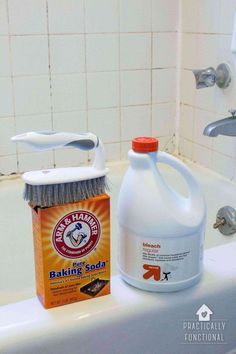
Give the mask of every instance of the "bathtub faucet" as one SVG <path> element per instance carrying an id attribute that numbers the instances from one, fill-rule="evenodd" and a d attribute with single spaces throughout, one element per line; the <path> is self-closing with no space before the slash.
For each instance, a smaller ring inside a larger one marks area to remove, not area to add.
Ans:
<path id="1" fill-rule="evenodd" d="M 230 111 L 229 109 L 229 113 L 231 113 L 231 116 L 214 122 L 206 126 L 203 132 L 204 135 L 211 137 L 215 137 L 219 135 L 232 136 L 236 136 L 236 110 L 231 109 Z"/>
<path id="2" fill-rule="evenodd" d="M 193 70 L 193 73 L 195 77 L 196 83 L 196 88 L 199 89 L 214 86 L 216 79 L 216 72 L 214 68 L 210 67 L 207 68 L 202 70 Z"/>
<path id="3" fill-rule="evenodd" d="M 205 69 L 201 70 L 192 70 L 195 77 L 196 83 L 196 88 L 199 89 L 213 86 L 216 84 L 218 87 L 223 89 L 229 86 L 231 79 L 231 73 L 228 64 L 224 63 L 221 63 L 216 69 L 216 71 L 213 67 L 209 67 Z"/>
<path id="4" fill-rule="evenodd" d="M 213 226 L 214 229 L 218 229 L 222 234 L 227 235 L 231 235 L 235 233 L 236 233 L 236 213 L 235 209 L 230 206 L 224 206 L 218 210 L 216 218 L 216 221 Z"/>

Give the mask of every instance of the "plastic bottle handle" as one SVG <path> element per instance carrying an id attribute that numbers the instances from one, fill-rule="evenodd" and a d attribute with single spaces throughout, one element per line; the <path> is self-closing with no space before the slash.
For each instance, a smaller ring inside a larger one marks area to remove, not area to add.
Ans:
<path id="1" fill-rule="evenodd" d="M 173 156 L 167 153 L 159 151 L 157 155 L 157 162 L 164 163 L 169 165 L 175 169 L 182 175 L 186 182 L 188 187 L 189 193 L 189 197 L 192 201 L 193 202 L 197 202 L 201 199 L 202 201 L 202 193 L 200 188 L 196 180 L 192 174 L 191 170 L 187 167 L 179 160 Z M 185 198 L 180 196 L 180 198 L 182 198 L 187 199 Z"/>
<path id="2" fill-rule="evenodd" d="M 48 131 L 38 131 L 36 132 L 29 132 L 14 136 L 10 139 L 14 142 L 22 142 L 27 144 L 31 146 L 35 149 L 40 151 L 45 150 L 50 150 L 55 148 L 72 147 L 82 150 L 86 151 L 96 149 L 95 157 L 93 167 L 102 171 L 105 167 L 104 149 L 103 145 L 101 141 L 97 136 L 92 133 L 88 133 L 80 134 L 64 132 Z"/>

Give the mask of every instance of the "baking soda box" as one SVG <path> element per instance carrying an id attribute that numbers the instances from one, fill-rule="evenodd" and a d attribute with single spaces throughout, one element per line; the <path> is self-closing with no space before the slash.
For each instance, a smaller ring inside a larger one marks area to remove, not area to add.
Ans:
<path id="1" fill-rule="evenodd" d="M 31 206 L 32 210 L 35 262 L 36 284 L 37 294 L 41 302 L 45 308 L 50 308 L 109 294 L 110 292 L 110 197 L 105 194 L 82 201 L 44 208 Z"/>

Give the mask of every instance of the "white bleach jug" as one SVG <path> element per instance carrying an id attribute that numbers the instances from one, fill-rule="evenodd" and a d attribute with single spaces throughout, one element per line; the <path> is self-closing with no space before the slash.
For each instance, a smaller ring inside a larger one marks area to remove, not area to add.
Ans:
<path id="1" fill-rule="evenodd" d="M 162 292 L 175 291 L 191 286 L 199 281 L 202 271 L 203 245 L 206 214 L 205 202 L 200 187 L 189 169 L 180 161 L 171 155 L 158 150 L 158 141 L 154 138 L 140 137 L 132 140 L 132 148 L 128 154 L 130 165 L 124 177 L 119 196 L 118 207 L 119 237 L 118 264 L 120 272 L 124 280 L 135 287 L 150 291 Z M 188 187 L 188 197 L 183 196 L 172 189 L 165 181 L 158 169 L 158 162 L 167 164 L 174 168 L 183 176 Z"/>

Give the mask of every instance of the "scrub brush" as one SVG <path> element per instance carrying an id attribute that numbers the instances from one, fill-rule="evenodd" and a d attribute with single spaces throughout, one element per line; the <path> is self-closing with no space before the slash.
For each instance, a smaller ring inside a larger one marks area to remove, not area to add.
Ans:
<path id="1" fill-rule="evenodd" d="M 92 166 L 82 167 L 75 167 L 59 168 L 35 171 L 28 172 L 24 173 L 22 177 L 25 183 L 24 199 L 28 201 L 35 206 L 46 207 L 73 202 L 79 201 L 105 193 L 107 188 L 106 177 L 108 170 L 105 166 L 104 147 L 100 139 L 92 133 L 78 134 L 64 132 L 46 131 L 41 131 L 37 132 L 30 132 L 18 135 L 11 138 L 12 142 L 18 142 L 27 143 L 37 150 L 47 150 L 56 148 L 73 147 L 83 150 L 95 150 L 95 158 Z"/>

